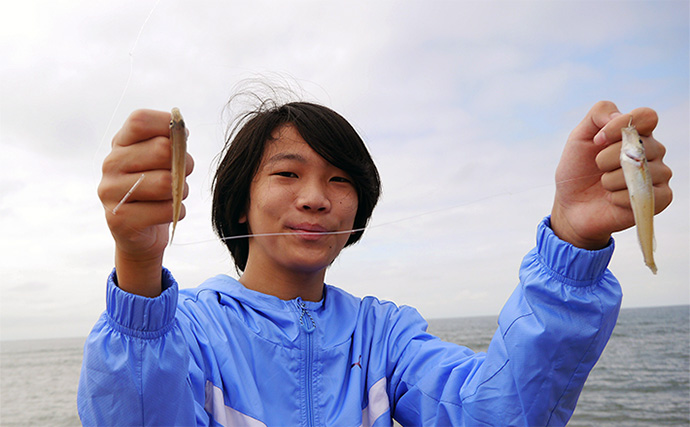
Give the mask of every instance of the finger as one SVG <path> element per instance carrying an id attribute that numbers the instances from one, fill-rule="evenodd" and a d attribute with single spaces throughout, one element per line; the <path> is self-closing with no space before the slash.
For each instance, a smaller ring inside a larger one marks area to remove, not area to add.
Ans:
<path id="1" fill-rule="evenodd" d="M 617 168 L 619 169 L 604 173 L 601 178 L 601 184 L 605 190 L 612 192 L 623 190 L 627 188 L 622 168 Z M 668 185 L 670 179 L 672 174 L 671 169 L 661 162 L 648 163 L 648 168 L 652 180 L 652 184 L 656 186 Z"/>
<path id="2" fill-rule="evenodd" d="M 115 146 L 110 154 L 103 163 L 103 171 L 104 175 L 108 173 L 144 173 L 151 170 L 162 169 L 171 169 L 172 153 L 169 137 L 156 137 L 155 138 L 140 142 L 136 144 L 128 146 Z"/>
<path id="3" fill-rule="evenodd" d="M 127 119 L 120 130 L 115 135 L 112 142 L 113 147 L 118 146 L 127 146 L 151 139 L 157 136 L 169 136 L 169 127 L 171 116 L 169 112 L 141 109 L 133 112 Z"/>
<path id="4" fill-rule="evenodd" d="M 632 117 L 632 124 L 641 136 L 650 136 L 658 123 L 658 115 L 654 109 L 643 107 L 632 110 L 630 114 Z"/>
<path id="5" fill-rule="evenodd" d="M 141 174 L 130 174 L 122 176 L 117 179 L 109 178 L 103 179 L 98 189 L 99 195 L 103 204 L 110 209 L 114 203 L 132 203 L 144 201 L 172 201 L 172 180 L 170 172 L 166 170 L 156 170 Z M 185 182 L 183 193 L 183 200 L 189 195 L 189 185 Z"/>
<path id="6" fill-rule="evenodd" d="M 595 159 L 597 166 L 601 171 L 606 172 L 620 168 L 620 154 L 622 143 L 623 142 L 619 141 L 608 146 L 599 152 Z M 651 137 L 641 137 L 645 150 L 645 156 L 649 162 L 661 161 L 665 155 L 666 149 L 664 145 L 655 140 Z"/>
<path id="7" fill-rule="evenodd" d="M 663 160 L 666 153 L 666 147 L 662 144 L 654 139 L 653 137 L 641 136 L 641 140 L 645 149 L 645 157 L 649 160 L 647 161 Z"/>
<path id="8" fill-rule="evenodd" d="M 186 153 L 185 160 L 185 176 L 189 176 L 193 171 L 195 163 L 193 157 L 188 153 Z"/>
<path id="9" fill-rule="evenodd" d="M 621 208 L 630 209 L 631 205 L 630 197 L 627 188 L 622 190 L 610 192 L 608 196 L 610 201 L 613 205 Z"/>
<path id="10" fill-rule="evenodd" d="M 621 132 L 622 128 L 632 124 L 641 136 L 650 136 L 658 123 L 658 114 L 652 109 L 643 107 L 634 110 L 628 114 L 619 115 L 613 118 L 594 136 L 593 141 L 598 145 L 607 145 L 618 142 L 622 139 Z"/>
<path id="11" fill-rule="evenodd" d="M 673 194 L 670 186 L 666 185 L 662 185 L 660 186 L 654 186 L 655 208 L 655 215 L 661 212 L 667 208 L 671 203 L 673 198 Z"/>
<path id="12" fill-rule="evenodd" d="M 172 201 L 172 178 L 170 172 L 165 170 L 151 171 L 144 175 L 145 179 L 140 184 L 131 195 L 129 199 L 130 202 L 149 201 Z M 189 193 L 189 185 L 185 182 L 183 190 L 183 199 L 186 199 Z"/>
<path id="13" fill-rule="evenodd" d="M 119 155 L 117 161 L 122 162 L 122 172 L 127 173 L 140 173 L 152 170 L 164 169 L 168 170 L 172 170 L 172 149 L 170 139 L 166 137 L 156 137 L 156 138 L 137 144 L 117 150 Z M 185 154 L 185 176 L 188 176 L 193 171 L 194 165 L 193 157 L 188 153 Z"/>
<path id="14" fill-rule="evenodd" d="M 601 183 L 604 189 L 610 192 L 614 192 L 627 189 L 625 180 L 622 169 L 619 168 L 615 171 L 604 173 L 601 178 Z"/>
<path id="15" fill-rule="evenodd" d="M 158 202 L 140 202 L 123 204 L 115 215 L 109 211 L 108 218 L 108 223 L 111 229 L 115 230 L 120 229 L 125 229 L 142 230 L 152 226 L 170 224 L 173 219 L 173 209 L 171 203 L 164 201 Z M 180 219 L 184 218 L 186 214 L 186 210 L 183 203 L 180 212 Z"/>
<path id="16" fill-rule="evenodd" d="M 150 170 L 165 169 L 170 170 L 172 161 L 172 151 L 169 138 L 165 137 L 157 137 L 149 140 L 125 147 L 114 147 L 112 151 L 105 160 L 103 166 L 103 174 L 106 175 L 110 173 L 145 173 Z M 186 153 L 186 161 L 185 176 L 189 175 L 193 171 L 194 165 L 193 157 L 188 153 Z"/>
<path id="17" fill-rule="evenodd" d="M 616 105 L 609 101 L 599 101 L 593 106 L 579 125 L 575 128 L 571 134 L 571 138 L 581 140 L 592 140 L 602 128 L 614 118 L 621 114 Z"/>
<path id="18" fill-rule="evenodd" d="M 620 159 L 620 154 L 622 143 L 618 142 L 608 146 L 602 150 L 598 153 L 595 159 L 596 164 L 599 169 L 604 172 L 609 172 L 621 168 Z"/>
<path id="19" fill-rule="evenodd" d="M 666 209 L 672 201 L 673 197 L 673 193 L 669 185 L 665 184 L 660 185 L 654 185 L 653 189 L 654 193 L 654 205 L 655 215 Z M 627 189 L 622 189 L 624 190 L 611 191 L 608 196 L 611 203 L 616 206 L 621 208 L 630 209 L 631 205 L 629 193 Z"/>
<path id="20" fill-rule="evenodd" d="M 652 178 L 652 182 L 654 186 L 668 185 L 672 176 L 672 172 L 670 168 L 665 164 L 660 161 L 656 161 L 648 163 L 648 167 Z"/>

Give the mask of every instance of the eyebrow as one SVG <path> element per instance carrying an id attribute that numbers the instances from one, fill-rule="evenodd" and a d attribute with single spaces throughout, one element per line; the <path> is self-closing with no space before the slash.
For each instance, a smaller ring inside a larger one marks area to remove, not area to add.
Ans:
<path id="1" fill-rule="evenodd" d="M 271 164 L 281 161 L 286 160 L 292 160 L 297 161 L 302 163 L 306 163 L 306 159 L 302 155 L 294 153 L 277 153 L 268 159 L 266 163 Z"/>

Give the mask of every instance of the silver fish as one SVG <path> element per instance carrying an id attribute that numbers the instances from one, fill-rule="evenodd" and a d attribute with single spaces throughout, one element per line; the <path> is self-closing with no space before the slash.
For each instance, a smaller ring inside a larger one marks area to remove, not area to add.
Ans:
<path id="1" fill-rule="evenodd" d="M 654 214 L 654 196 L 651 176 L 649 171 L 643 143 L 631 120 L 627 127 L 622 128 L 622 144 L 620 156 L 620 160 L 629 194 L 638 236 L 645 263 L 655 275 L 658 272 L 654 261 L 653 254 L 655 245 L 653 224 Z"/>
<path id="2" fill-rule="evenodd" d="M 185 161 L 187 146 L 187 133 L 183 118 L 178 108 L 173 108 L 171 112 L 172 118 L 170 124 L 170 138 L 172 146 L 172 168 L 171 172 L 172 176 L 173 217 L 172 232 L 170 240 L 171 245 L 174 236 L 176 225 L 179 219 L 184 189 L 185 175 Z"/>

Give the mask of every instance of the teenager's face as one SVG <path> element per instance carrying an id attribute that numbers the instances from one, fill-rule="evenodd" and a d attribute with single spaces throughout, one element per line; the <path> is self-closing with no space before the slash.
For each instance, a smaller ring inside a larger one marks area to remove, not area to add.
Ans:
<path id="1" fill-rule="evenodd" d="M 302 273 L 312 273 L 322 271 L 334 260 L 345 245 L 351 234 L 317 234 L 321 232 L 352 230 L 358 205 L 357 193 L 348 174 L 329 163 L 314 151 L 291 125 L 285 125 L 273 131 L 274 142 L 267 144 L 258 170 L 250 187 L 250 201 L 247 213 L 241 220 L 246 221 L 251 234 L 274 233 L 289 233 L 285 235 L 266 237 L 254 237 L 249 240 L 249 254 L 247 268 L 258 267 L 264 269 L 277 268 Z"/>

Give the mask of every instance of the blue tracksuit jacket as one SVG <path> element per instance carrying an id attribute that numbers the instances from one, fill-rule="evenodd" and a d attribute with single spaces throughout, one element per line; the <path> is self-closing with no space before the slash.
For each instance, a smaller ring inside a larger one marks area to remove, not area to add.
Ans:
<path id="1" fill-rule="evenodd" d="M 614 243 L 599 251 L 581 250 L 559 240 L 548 227 L 548 217 L 538 227 L 537 246 L 525 258 L 520 269 L 520 283 L 500 314 L 499 325 L 487 353 L 475 353 L 464 347 L 442 341 L 426 332 L 426 323 L 414 309 L 369 297 L 357 298 L 326 284 L 323 301 L 283 300 L 247 289 L 229 276 L 216 276 L 194 289 L 181 289 L 166 269 L 162 295 L 152 299 L 129 294 L 117 288 L 114 273 L 108 281 L 107 307 L 86 342 L 78 395 L 79 414 L 84 425 L 167 425 L 390 426 L 392 416 L 403 425 L 523 425 L 530 426 L 567 424 L 587 376 L 598 359 L 615 325 L 621 298 L 620 285 L 607 269 Z"/>

